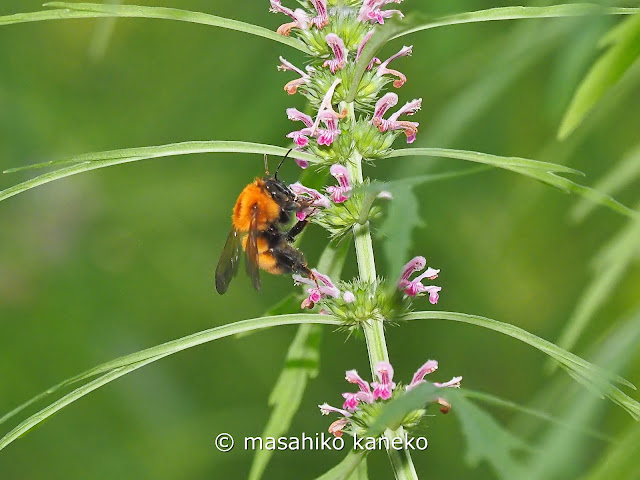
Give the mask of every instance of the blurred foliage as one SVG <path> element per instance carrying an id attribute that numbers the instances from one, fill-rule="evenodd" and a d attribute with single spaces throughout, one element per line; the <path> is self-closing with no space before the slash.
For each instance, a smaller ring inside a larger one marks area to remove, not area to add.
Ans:
<path id="1" fill-rule="evenodd" d="M 240 189 L 264 169 L 260 155 L 208 154 L 153 160 L 109 168 L 61 180 L 7 200 L 0 205 L 0 351 L 0 405 L 2 414 L 60 380 L 115 357 L 220 324 L 257 316 L 292 291 L 290 278 L 264 277 L 262 294 L 255 293 L 241 275 L 223 298 L 213 292 L 213 269 L 229 228 L 229 211 Z M 284 109 L 302 106 L 302 98 L 288 97 L 282 89 L 288 78 L 275 70 L 279 54 L 300 65 L 304 55 L 264 39 L 210 27 L 157 20 L 119 19 L 109 27 L 104 20 L 69 20 L 0 27 L 0 169 L 86 152 L 195 140 L 241 140 L 286 146 L 285 136 L 292 128 Z M 410 80 L 399 92 L 401 99 L 424 98 L 417 146 L 458 148 L 563 163 L 588 173 L 582 184 L 593 185 L 638 144 L 640 69 L 637 62 L 599 102 L 564 144 L 554 139 L 562 117 L 580 81 L 598 57 L 597 41 L 619 18 L 532 20 L 455 26 L 414 34 L 389 45 L 387 54 L 408 41 L 414 44 L 413 59 L 397 65 Z M 209 344 L 153 364 L 87 397 L 0 453 L 0 479 L 246 478 L 252 455 L 239 447 L 223 455 L 212 444 L 217 433 L 259 436 L 270 412 L 266 401 L 282 367 L 296 328 L 283 326 L 253 335 Z M 442 294 L 438 308 L 487 316 L 515 324 L 549 340 L 556 340 L 592 278 L 589 262 L 629 221 L 602 208 L 578 226 L 568 219 L 576 198 L 510 172 L 497 171 L 414 188 L 424 225 L 414 233 L 412 254 L 421 254 L 441 269 Z M 397 377 L 408 378 L 417 363 L 433 357 L 441 361 L 444 377 L 462 373 L 466 387 L 558 413 L 550 388 L 591 396 L 561 371 L 548 379 L 540 353 L 492 332 L 446 322 L 415 322 L 388 330 L 387 338 Z M 325 431 L 329 423 L 318 413 L 317 404 L 340 395 L 345 369 L 369 370 L 363 341 L 327 331 L 321 344 L 321 374 L 310 382 L 290 433 Z M 413 456 L 417 471 L 431 478 L 486 479 L 492 475 L 489 465 L 467 468 L 453 415 L 432 417 L 428 426 L 429 450 Z M 572 351 L 582 355 L 619 318 L 639 305 L 640 271 L 637 260 L 627 268 Z M 268 2 L 228 2 L 148 0 L 145 4 L 199 10 L 276 29 L 282 19 L 268 13 Z M 313 479 L 344 458 L 345 452 L 282 452 L 274 456 L 264 478 L 290 478 L 294 471 Z M 367 173 L 379 180 L 450 170 L 453 160 L 394 158 L 368 168 Z M 602 401 L 587 425 L 617 439 L 629 438 L 631 419 L 612 403 Z M 607 460 L 600 440 L 586 438 L 570 460 L 575 476 L 604 466 Z M 407 1 L 402 7 L 436 15 L 496 6 L 492 2 L 457 0 L 429 5 Z M 310 229 L 300 245 L 314 265 L 327 238 L 322 231 Z M 389 478 L 391 471 L 385 454 L 368 455 L 370 479 Z M 0 15 L 41 9 L 38 0 L 3 0 Z M 639 202 L 637 182 L 616 197 L 628 206 Z M 0 189 L 32 176 L 27 172 L 0 176 Z M 640 368 L 635 361 L 624 372 L 627 379 L 640 384 Z M 293 163 L 283 167 L 282 177 L 293 182 L 300 172 Z M 507 424 L 513 414 L 492 408 L 496 419 Z M 344 279 L 354 274 L 353 254 L 347 260 Z M 629 0 L 616 6 L 639 6 Z"/>

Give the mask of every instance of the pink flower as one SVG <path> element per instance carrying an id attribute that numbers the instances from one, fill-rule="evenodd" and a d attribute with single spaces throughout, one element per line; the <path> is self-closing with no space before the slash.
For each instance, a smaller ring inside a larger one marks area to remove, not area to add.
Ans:
<path id="1" fill-rule="evenodd" d="M 352 415 L 350 413 L 346 411 L 332 406 L 326 403 L 317 406 L 320 408 L 322 416 L 323 415 L 328 415 L 333 412 L 334 413 L 338 413 L 344 416 L 344 417 L 348 417 Z"/>
<path id="2" fill-rule="evenodd" d="M 331 198 L 334 203 L 344 203 L 348 198 L 348 194 L 352 188 L 351 185 L 347 168 L 340 164 L 335 164 L 330 167 L 330 172 L 337 180 L 340 186 L 330 186 L 326 188 L 327 192 L 330 194 Z"/>
<path id="3" fill-rule="evenodd" d="M 425 383 L 424 377 L 428 374 L 432 373 L 437 370 L 438 366 L 438 362 L 434 360 L 429 360 L 419 368 L 415 373 L 410 384 L 406 388 L 407 392 L 408 391 L 420 384 Z"/>
<path id="4" fill-rule="evenodd" d="M 341 419 L 331 424 L 328 431 L 337 436 L 342 435 L 344 427 L 350 423 L 352 418 L 360 409 L 360 404 L 373 404 L 379 399 L 384 401 L 391 398 L 396 385 L 393 381 L 393 369 L 389 362 L 381 361 L 376 365 L 375 370 L 379 382 L 372 382 L 371 385 L 360 377 L 355 369 L 346 372 L 346 380 L 350 383 L 358 385 L 359 391 L 355 393 L 347 392 L 342 394 L 344 401 L 342 409 L 330 406 L 326 403 L 319 405 L 322 414 L 336 413 L 343 415 Z M 408 391 L 425 382 L 424 377 L 437 369 L 438 363 L 434 360 L 429 360 L 420 367 L 414 374 L 411 384 L 404 388 L 404 391 Z M 461 377 L 455 377 L 447 383 L 432 383 L 437 387 L 460 387 Z M 452 406 L 441 397 L 435 399 L 435 402 L 441 405 L 441 413 L 447 413 Z"/>
<path id="5" fill-rule="evenodd" d="M 375 399 L 380 398 L 384 400 L 391 398 L 392 392 L 396 385 L 392 380 L 394 372 L 390 362 L 382 361 L 377 364 L 375 368 L 379 381 L 380 382 L 372 382 L 370 387 L 373 387 L 373 395 Z"/>
<path id="6" fill-rule="evenodd" d="M 303 221 L 309 216 L 318 208 L 327 208 L 331 206 L 331 203 L 328 198 L 316 190 L 305 186 L 298 182 L 296 182 L 289 187 L 293 193 L 304 199 L 309 206 L 296 213 L 296 217 L 298 221 Z"/>
<path id="7" fill-rule="evenodd" d="M 336 79 L 333 84 L 326 93 L 317 115 L 315 121 L 310 116 L 305 114 L 294 108 L 287 109 L 288 119 L 296 121 L 301 121 L 306 125 L 303 129 L 289 133 L 286 137 L 291 138 L 298 147 L 304 147 L 308 145 L 310 137 L 316 138 L 318 145 L 331 145 L 341 132 L 338 128 L 338 120 L 346 117 L 346 111 L 339 114 L 333 110 L 332 101 L 332 97 L 336 87 L 342 80 Z M 319 128 L 320 121 L 324 123 L 325 128 Z"/>
<path id="8" fill-rule="evenodd" d="M 318 29 L 324 28 L 329 22 L 328 14 L 327 9 L 327 0 L 310 0 L 316 11 L 317 15 L 310 20 Z"/>
<path id="9" fill-rule="evenodd" d="M 376 31 L 372 30 L 366 34 L 363 38 L 357 49 L 356 62 L 358 61 L 367 43 Z M 380 64 L 381 62 L 379 58 L 373 57 L 368 66 L 367 65 L 367 70 L 371 70 L 375 64 Z"/>
<path id="10" fill-rule="evenodd" d="M 396 14 L 401 17 L 405 16 L 398 10 L 381 10 L 382 7 L 390 3 L 401 3 L 403 0 L 364 0 L 364 1 L 359 13 L 358 19 L 364 22 L 369 21 L 383 24 L 385 19 L 389 18 L 393 15 Z"/>
<path id="11" fill-rule="evenodd" d="M 313 120 L 310 116 L 305 114 L 294 108 L 288 108 L 286 111 L 288 118 L 293 121 L 300 121 L 304 123 L 306 127 L 298 131 L 291 132 L 287 136 L 288 138 L 292 138 L 295 144 L 299 147 L 304 147 L 308 145 L 310 136 L 312 132 Z"/>
<path id="12" fill-rule="evenodd" d="M 388 74 L 398 77 L 393 83 L 395 88 L 400 88 L 407 80 L 406 76 L 399 71 L 387 68 L 390 62 L 397 58 L 406 56 L 410 56 L 412 52 L 412 46 L 404 46 L 400 51 L 386 60 L 378 67 L 377 72 L 377 76 Z"/>
<path id="13" fill-rule="evenodd" d="M 357 393 L 352 393 L 348 392 L 342 394 L 343 398 L 345 398 L 345 400 L 343 404 L 343 408 L 347 410 L 352 412 L 356 410 L 358 406 L 359 401 Z"/>
<path id="14" fill-rule="evenodd" d="M 308 29 L 310 20 L 308 14 L 303 10 L 299 8 L 294 11 L 281 5 L 281 0 L 270 0 L 271 7 L 270 11 L 274 13 L 284 13 L 290 17 L 295 21 L 281 25 L 277 30 L 277 33 L 285 36 L 289 36 L 292 29 L 297 28 L 303 30 Z"/>
<path id="15" fill-rule="evenodd" d="M 285 85 L 284 89 L 290 96 L 296 93 L 299 86 L 304 84 L 308 82 L 311 78 L 309 74 L 303 71 L 296 67 L 281 56 L 279 57 L 282 64 L 277 67 L 281 71 L 294 71 L 302 76 L 297 79 L 292 80 Z M 307 67 L 308 69 L 311 67 Z"/>
<path id="16" fill-rule="evenodd" d="M 444 383 L 440 383 L 436 382 L 433 384 L 437 387 L 461 388 L 460 387 L 460 383 L 462 379 L 461 375 L 456 377 L 454 377 L 449 381 Z"/>
<path id="17" fill-rule="evenodd" d="M 323 63 L 323 66 L 328 66 L 332 74 L 335 74 L 339 70 L 343 69 L 346 64 L 347 51 L 344 44 L 343 40 L 334 33 L 330 33 L 325 38 L 328 45 L 332 50 L 335 58 L 327 60 Z"/>
<path id="18" fill-rule="evenodd" d="M 307 289 L 308 297 L 304 299 L 301 305 L 301 309 L 311 309 L 321 300 L 326 297 L 330 297 L 337 298 L 340 294 L 339 289 L 334 285 L 329 277 L 320 273 L 316 270 L 312 268 L 313 277 L 311 278 L 302 277 L 301 275 L 295 274 L 292 276 L 296 285 L 306 284 L 312 287 Z"/>
<path id="19" fill-rule="evenodd" d="M 370 404 L 374 402 L 375 400 L 374 396 L 371 390 L 370 385 L 359 376 L 356 370 L 351 370 L 346 372 L 345 379 L 350 383 L 359 385 L 360 391 L 355 394 L 355 397 L 360 401 Z M 346 394 L 343 394 L 344 397 Z"/>
<path id="20" fill-rule="evenodd" d="M 403 114 L 413 115 L 420 109 L 421 105 L 422 99 L 417 99 L 409 102 L 387 119 L 382 118 L 388 109 L 396 105 L 398 101 L 397 95 L 393 92 L 389 92 L 382 97 L 375 105 L 374 115 L 371 122 L 378 128 L 381 133 L 390 130 L 403 130 L 407 138 L 407 143 L 414 143 L 419 125 L 417 122 L 403 121 L 397 121 L 398 117 Z"/>
<path id="21" fill-rule="evenodd" d="M 415 297 L 426 292 L 429 296 L 430 303 L 437 304 L 441 287 L 435 286 L 425 286 L 420 282 L 426 278 L 430 280 L 436 279 L 440 271 L 429 267 L 420 275 L 412 280 L 408 280 L 412 274 L 425 268 L 426 264 L 426 259 L 421 256 L 416 256 L 404 266 L 398 285 L 398 289 L 404 292 L 407 296 Z"/>

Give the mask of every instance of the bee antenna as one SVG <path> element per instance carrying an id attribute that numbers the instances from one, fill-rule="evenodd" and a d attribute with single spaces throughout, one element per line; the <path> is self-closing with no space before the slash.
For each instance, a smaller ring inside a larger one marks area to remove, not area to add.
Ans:
<path id="1" fill-rule="evenodd" d="M 280 168 L 283 164 L 286 159 L 293 149 L 294 148 L 290 148 L 280 162 L 274 174 L 274 177 L 277 181 L 278 179 L 277 175 Z"/>
<path id="2" fill-rule="evenodd" d="M 267 154 L 264 154 L 264 161 L 265 171 L 266 175 L 269 175 L 268 164 L 268 159 Z"/>

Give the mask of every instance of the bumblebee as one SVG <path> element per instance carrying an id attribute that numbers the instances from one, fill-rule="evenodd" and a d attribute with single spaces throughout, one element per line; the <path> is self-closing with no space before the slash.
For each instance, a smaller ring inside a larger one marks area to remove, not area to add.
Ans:
<path id="1" fill-rule="evenodd" d="M 281 227 L 289 223 L 294 214 L 309 207 L 309 202 L 293 193 L 285 183 L 278 179 L 277 173 L 291 151 L 289 150 L 278 166 L 273 177 L 269 176 L 266 155 L 265 160 L 266 177 L 257 178 L 243 189 L 234 206 L 232 216 L 232 229 L 227 239 L 216 268 L 215 279 L 217 292 L 224 295 L 230 282 L 238 270 L 241 252 L 245 251 L 245 267 L 254 288 L 259 291 L 261 287 L 259 273 L 260 269 L 272 274 L 282 274 L 295 273 L 314 278 L 313 274 L 308 267 L 303 254 L 290 244 L 308 223 L 308 220 L 297 221 L 289 231 L 281 231 Z"/>

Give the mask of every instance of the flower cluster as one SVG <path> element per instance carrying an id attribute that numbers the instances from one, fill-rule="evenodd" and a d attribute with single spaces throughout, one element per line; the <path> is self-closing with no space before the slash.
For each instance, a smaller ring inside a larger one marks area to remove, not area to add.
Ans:
<path id="1" fill-rule="evenodd" d="M 304 127 L 287 135 L 299 149 L 305 149 L 331 163 L 345 162 L 354 142 L 362 153 L 374 158 L 388 151 L 390 141 L 400 133 L 405 133 L 408 144 L 415 140 L 419 123 L 398 119 L 402 114 L 413 115 L 420 109 L 421 99 L 413 100 L 386 119 L 383 117 L 387 110 L 398 103 L 398 96 L 392 92 L 380 97 L 382 89 L 390 82 L 396 89 L 406 84 L 407 78 L 401 71 L 390 68 L 390 62 L 411 55 L 413 46 L 405 46 L 385 61 L 374 57 L 369 59 L 363 78 L 355 78 L 356 63 L 361 61 L 365 47 L 375 33 L 375 26 L 392 17 L 403 18 L 399 10 L 387 8 L 390 3 L 401 3 L 401 0 L 342 0 L 339 6 L 337 0 L 309 0 L 307 9 L 298 8 L 293 10 L 284 6 L 280 0 L 270 0 L 272 12 L 285 14 L 292 20 L 280 26 L 277 33 L 287 36 L 294 34 L 305 43 L 313 58 L 305 68 L 299 68 L 281 56 L 278 70 L 294 72 L 298 77 L 285 83 L 284 90 L 290 95 L 300 92 L 309 100 L 314 110 L 309 114 L 292 107 L 286 110 L 289 120 L 303 123 Z M 346 110 L 334 107 L 345 99 L 359 107 L 360 118 L 355 117 L 356 111 L 348 119 Z M 381 140 L 372 137 L 367 129 L 352 127 L 360 121 L 376 129 Z M 343 145 L 336 146 L 337 140 L 347 132 L 350 139 Z M 367 114 L 375 106 L 373 115 Z M 306 164 L 298 163 L 304 168 Z"/>
<path id="2" fill-rule="evenodd" d="M 403 13 L 389 5 L 403 0 L 308 0 L 299 2 L 303 8 L 290 9 L 279 0 L 270 0 L 271 12 L 287 15 L 291 20 L 278 28 L 278 33 L 287 36 L 293 35 L 303 42 L 311 54 L 309 63 L 301 68 L 281 56 L 278 70 L 294 73 L 296 77 L 285 83 L 284 90 L 290 95 L 301 93 L 309 102 L 309 109 L 286 108 L 287 118 L 303 125 L 286 135 L 298 149 L 314 154 L 320 163 L 326 165 L 337 183 L 319 191 L 297 182 L 290 186 L 292 191 L 305 200 L 305 208 L 296 214 L 297 221 L 311 221 L 326 229 L 333 238 L 340 238 L 349 233 L 356 224 L 376 217 L 380 211 L 361 184 L 351 177 L 347 166 L 355 151 L 365 159 L 379 158 L 388 154 L 395 139 L 403 133 L 408 144 L 415 141 L 420 123 L 402 118 L 418 113 L 423 99 L 414 99 L 393 112 L 400 99 L 396 93 L 382 91 L 388 84 L 400 89 L 407 81 L 407 76 L 390 65 L 412 54 L 413 46 L 405 46 L 384 61 L 370 54 L 366 47 L 375 34 L 376 26 L 394 17 L 401 20 Z M 365 298 L 357 287 L 342 293 L 328 276 L 315 271 L 312 278 L 294 276 L 295 283 L 307 285 L 307 296 L 302 303 L 302 308 L 313 308 L 321 301 L 328 311 L 341 313 L 348 325 L 355 326 L 366 315 L 392 314 L 395 308 L 404 312 L 413 297 L 428 294 L 432 305 L 438 301 L 440 287 L 423 285 L 422 279 L 436 279 L 438 271 L 430 268 L 412 280 L 410 276 L 424 268 L 426 263 L 423 257 L 417 257 L 405 266 L 397 286 L 404 299 L 389 301 L 388 291 Z M 357 63 L 367 61 L 362 78 L 356 78 Z M 310 167 L 307 160 L 295 160 L 302 169 Z M 392 198 L 388 192 L 383 192 L 379 198 Z M 376 289 L 378 285 L 367 287 Z"/>
<path id="3" fill-rule="evenodd" d="M 351 430 L 365 431 L 375 418 L 381 404 L 395 396 L 411 390 L 421 384 L 426 383 L 425 376 L 436 371 L 438 367 L 438 362 L 434 360 L 429 360 L 420 367 L 415 373 L 410 384 L 406 386 L 399 386 L 393 381 L 394 373 L 393 367 L 389 362 L 381 361 L 375 367 L 377 381 L 369 383 L 360 377 L 355 369 L 346 372 L 346 379 L 349 383 L 357 385 L 359 390 L 355 392 L 346 392 L 341 395 L 345 399 L 341 408 L 337 408 L 325 403 L 319 406 L 322 414 L 338 413 L 342 417 L 330 425 L 329 432 L 336 436 L 341 436 L 348 426 Z M 418 423 L 425 411 L 409 414 L 403 422 L 403 426 L 408 427 L 413 426 Z M 440 388 L 448 387 L 459 388 L 462 377 L 458 376 L 445 383 L 433 382 L 434 386 Z M 440 411 L 447 414 L 452 406 L 444 399 L 439 397 L 435 400 L 441 406 Z"/>

